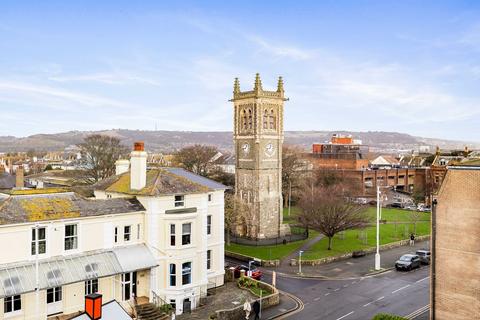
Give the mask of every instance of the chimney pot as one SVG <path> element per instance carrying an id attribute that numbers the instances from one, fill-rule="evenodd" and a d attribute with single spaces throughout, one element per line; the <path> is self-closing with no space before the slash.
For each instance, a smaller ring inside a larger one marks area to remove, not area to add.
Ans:
<path id="1" fill-rule="evenodd" d="M 144 151 L 144 142 L 135 142 L 134 145 L 134 151 Z"/>

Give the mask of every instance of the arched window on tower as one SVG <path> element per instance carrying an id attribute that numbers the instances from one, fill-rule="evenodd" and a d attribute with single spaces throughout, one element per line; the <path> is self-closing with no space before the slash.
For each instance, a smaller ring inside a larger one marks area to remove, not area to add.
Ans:
<path id="1" fill-rule="evenodd" d="M 270 129 L 276 129 L 276 119 L 275 114 L 273 109 L 271 109 L 270 114 Z"/>
<path id="2" fill-rule="evenodd" d="M 268 120 L 269 118 L 268 111 L 269 110 L 265 109 L 263 115 L 263 129 L 268 129 Z"/>
<path id="3" fill-rule="evenodd" d="M 242 129 L 245 130 L 247 129 L 247 113 L 245 109 L 243 109 L 242 112 L 241 120 L 242 122 Z"/>
<path id="4" fill-rule="evenodd" d="M 252 129 L 253 127 L 253 119 L 252 110 L 250 109 L 248 109 L 248 129 Z"/>

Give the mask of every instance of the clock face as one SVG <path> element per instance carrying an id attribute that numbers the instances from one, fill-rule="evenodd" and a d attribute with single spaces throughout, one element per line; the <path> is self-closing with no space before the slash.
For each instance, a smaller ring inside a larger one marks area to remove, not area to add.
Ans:
<path id="1" fill-rule="evenodd" d="M 250 149 L 250 145 L 248 143 L 244 143 L 241 148 L 242 148 L 242 151 L 245 152 L 243 153 L 247 155 L 249 153 Z"/>
<path id="2" fill-rule="evenodd" d="M 265 147 L 265 152 L 267 156 L 272 156 L 274 153 L 275 152 L 275 148 L 273 144 L 272 143 L 268 143 Z"/>

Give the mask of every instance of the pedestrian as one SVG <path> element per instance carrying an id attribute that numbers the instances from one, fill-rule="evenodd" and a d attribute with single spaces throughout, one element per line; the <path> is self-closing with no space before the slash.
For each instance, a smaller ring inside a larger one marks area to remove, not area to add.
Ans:
<path id="1" fill-rule="evenodd" d="M 258 300 L 256 300 L 253 304 L 253 309 L 255 316 L 254 320 L 259 320 L 260 318 L 259 319 L 260 308 L 260 304 Z"/>
<path id="2" fill-rule="evenodd" d="M 252 308 L 250 303 L 247 299 L 244 304 L 243 309 L 245 312 L 245 319 L 249 319 Z"/>
<path id="3" fill-rule="evenodd" d="M 176 316 L 175 314 L 175 310 L 174 310 L 171 315 L 171 320 L 175 320 Z"/>
<path id="4" fill-rule="evenodd" d="M 415 239 L 415 235 L 412 233 L 410 236 L 410 246 L 414 246 Z"/>

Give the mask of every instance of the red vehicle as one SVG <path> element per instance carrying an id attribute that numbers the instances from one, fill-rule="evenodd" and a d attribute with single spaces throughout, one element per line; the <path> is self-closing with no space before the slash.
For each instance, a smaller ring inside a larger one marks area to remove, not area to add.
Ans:
<path id="1" fill-rule="evenodd" d="M 245 275 L 248 275 L 248 271 L 252 271 L 251 272 L 251 278 L 255 279 L 256 280 L 261 280 L 262 276 L 262 272 L 254 266 L 251 267 L 250 270 L 249 269 L 249 267 L 244 265 L 238 265 L 240 266 L 236 266 L 234 270 L 234 274 L 235 278 L 239 278 L 240 276 L 240 272 L 241 270 L 245 270 Z"/>

